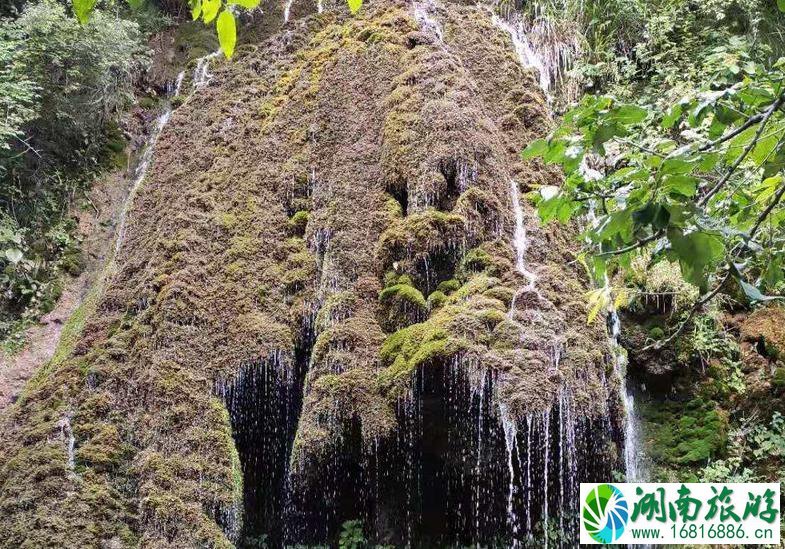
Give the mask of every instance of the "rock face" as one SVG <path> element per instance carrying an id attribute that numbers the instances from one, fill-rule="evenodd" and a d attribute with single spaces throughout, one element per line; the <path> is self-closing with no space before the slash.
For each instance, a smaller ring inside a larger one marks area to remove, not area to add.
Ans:
<path id="1" fill-rule="evenodd" d="M 562 230 L 539 227 L 524 193 L 539 184 L 558 184 L 558 176 L 543 166 L 519 161 L 518 152 L 531 140 L 548 132 L 549 115 L 535 75 L 521 66 L 507 34 L 493 26 L 489 9 L 461 3 L 385 1 L 368 2 L 357 18 L 335 9 L 304 18 L 306 3 L 295 2 L 283 30 L 266 39 L 261 27 L 230 63 L 211 63 L 212 78 L 174 111 L 157 144 L 153 164 L 130 209 L 124 237 L 104 279 L 73 322 L 56 360 L 42 368 L 3 420 L 5 443 L 0 454 L 0 537 L 10 546 L 108 546 L 182 547 L 334 542 L 343 521 L 359 519 L 368 538 L 383 543 L 423 545 L 542 539 L 544 530 L 561 532 L 560 544 L 571 545 L 577 534 L 577 482 L 607 478 L 619 466 L 620 398 L 604 326 L 587 326 L 583 296 L 587 282 Z"/>

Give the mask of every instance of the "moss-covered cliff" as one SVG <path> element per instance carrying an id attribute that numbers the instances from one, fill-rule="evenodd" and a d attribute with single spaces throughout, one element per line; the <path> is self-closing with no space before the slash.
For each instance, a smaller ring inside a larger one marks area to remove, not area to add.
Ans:
<path id="1" fill-rule="evenodd" d="M 522 196 L 528 243 L 524 261 L 537 275 L 535 292 L 517 269 L 512 191 L 523 193 L 541 183 L 559 183 L 556 175 L 541 165 L 520 162 L 517 151 L 548 130 L 549 117 L 534 75 L 521 67 L 507 36 L 492 25 L 487 9 L 454 3 L 424 8 L 441 29 L 422 24 L 407 1 L 376 1 L 352 19 L 338 10 L 291 21 L 282 31 L 241 46 L 232 62 L 211 65 L 212 80 L 175 110 L 156 147 L 154 163 L 132 204 L 124 237 L 102 283 L 72 321 L 55 359 L 42 369 L 2 420 L 5 443 L 0 451 L 0 538 L 6 546 L 61 546 L 228 547 L 240 540 L 244 515 L 255 537 L 303 494 L 339 493 L 348 486 L 336 468 L 352 465 L 357 485 L 362 485 L 369 455 L 402 435 L 401 405 L 417 394 L 412 385 L 428 368 L 457 368 L 473 390 L 497 401 L 505 418 L 545 431 L 539 445 L 547 453 L 569 420 L 601 424 L 611 438 L 618 429 L 615 379 L 603 325 L 586 326 L 583 296 L 587 282 L 561 229 L 540 228 Z M 480 400 L 480 413 L 499 420 L 497 409 Z M 598 445 L 593 454 L 604 453 L 611 468 L 616 450 Z M 544 516 L 548 520 L 548 466 L 546 461 Z M 559 458 L 584 472 L 591 466 Z M 322 540 L 334 535 L 328 523 Z"/>

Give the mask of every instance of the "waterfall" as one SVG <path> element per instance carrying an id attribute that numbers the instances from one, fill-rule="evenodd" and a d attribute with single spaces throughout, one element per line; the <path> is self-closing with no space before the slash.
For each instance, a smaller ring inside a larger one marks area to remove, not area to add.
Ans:
<path id="1" fill-rule="evenodd" d="M 532 46 L 527 34 L 524 29 L 523 23 L 518 17 L 514 22 L 509 22 L 502 19 L 497 14 L 492 13 L 492 22 L 498 28 L 509 34 L 520 62 L 525 68 L 534 69 L 538 74 L 539 85 L 547 95 L 551 90 L 553 83 L 551 79 L 551 73 L 542 57 L 538 55 Z"/>
<path id="2" fill-rule="evenodd" d="M 284 6 L 284 24 L 288 23 L 290 16 L 291 8 L 294 2 L 294 0 L 286 0 L 286 2 Z"/>
<path id="3" fill-rule="evenodd" d="M 423 32 L 434 35 L 439 42 L 443 42 L 443 29 L 440 22 L 432 15 L 436 8 L 434 0 L 426 0 L 423 2 L 414 2 L 413 5 L 415 19 Z"/>
<path id="4" fill-rule="evenodd" d="M 635 411 L 635 400 L 633 391 L 627 386 L 626 375 L 627 357 L 618 340 L 620 331 L 620 321 L 617 313 L 612 308 L 609 319 L 611 335 L 610 344 L 615 354 L 615 370 L 620 379 L 622 387 L 621 391 L 624 399 L 625 450 L 624 455 L 627 480 L 632 482 L 645 480 L 644 452 L 640 431 L 640 423 Z M 525 31 L 523 23 L 518 16 L 513 23 L 502 19 L 495 13 L 491 13 L 492 23 L 498 28 L 509 34 L 521 65 L 536 70 L 539 77 L 539 85 L 547 97 L 554 83 L 551 76 L 555 73 L 545 60 L 535 51 Z M 529 287 L 515 294 L 509 316 L 513 315 L 516 299 L 526 289 L 535 290 L 536 276 L 526 269 L 524 261 L 527 241 L 522 212 L 519 201 L 517 185 L 512 181 L 512 194 L 516 220 L 515 240 L 516 254 L 516 268 L 529 282 Z M 587 180 L 595 180 L 603 176 L 600 172 L 590 167 L 584 158 L 580 168 L 582 173 Z"/>
<path id="5" fill-rule="evenodd" d="M 134 179 L 128 196 L 123 205 L 120 215 L 114 253 L 116 257 L 125 239 L 125 235 L 129 210 L 138 191 L 145 178 L 153 158 L 156 144 L 163 130 L 170 120 L 173 110 L 171 102 L 167 102 L 163 110 L 156 120 L 154 127 L 145 145 L 144 150 L 134 172 Z M 191 85 L 192 92 L 196 92 L 207 84 L 212 76 L 208 71 L 209 61 L 221 52 L 214 52 L 197 60 Z M 170 99 L 180 95 L 182 85 L 186 71 L 181 71 L 176 78 L 173 86 L 169 86 L 167 97 Z"/>
<path id="6" fill-rule="evenodd" d="M 615 370 L 621 382 L 621 392 L 624 399 L 624 410 L 625 414 L 624 423 L 624 461 L 627 482 L 644 482 L 648 476 L 645 465 L 643 441 L 641 435 L 640 422 L 636 412 L 634 393 L 628 385 L 626 380 L 627 358 L 626 351 L 621 347 L 619 340 L 621 325 L 620 319 L 615 309 L 611 308 L 609 312 L 610 342 L 615 354 Z"/>
<path id="7" fill-rule="evenodd" d="M 524 218 L 523 210 L 520 201 L 520 191 L 516 181 L 510 179 L 511 197 L 515 220 L 514 245 L 516 252 L 516 270 L 528 281 L 527 285 L 523 290 L 537 293 L 538 297 L 541 297 L 536 287 L 537 276 L 526 267 L 525 256 L 528 249 L 528 238 Z"/>

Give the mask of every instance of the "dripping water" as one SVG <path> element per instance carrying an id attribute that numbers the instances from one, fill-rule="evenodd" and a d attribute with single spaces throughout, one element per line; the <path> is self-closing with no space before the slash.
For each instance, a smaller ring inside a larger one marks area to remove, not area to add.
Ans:
<path id="1" fill-rule="evenodd" d="M 286 0 L 286 3 L 284 7 L 284 24 L 288 23 L 288 22 L 290 18 L 291 9 L 294 2 L 294 0 Z"/>
<path id="2" fill-rule="evenodd" d="M 134 179 L 128 196 L 121 210 L 117 235 L 114 252 L 115 258 L 124 242 L 129 210 L 137 192 L 144 180 L 153 158 L 156 144 L 163 130 L 170 120 L 173 110 L 171 102 L 167 102 L 162 113 L 157 118 L 151 134 L 148 139 L 134 173 Z M 197 60 L 192 82 L 192 92 L 196 92 L 207 84 L 211 76 L 208 71 L 209 61 L 220 53 L 215 52 Z M 185 74 L 182 70 L 175 79 L 174 85 L 169 87 L 167 95 L 169 99 L 176 97 L 180 94 Z"/>
<path id="3" fill-rule="evenodd" d="M 537 276 L 527 268 L 525 258 L 528 248 L 529 241 L 525 225 L 524 215 L 519 196 L 520 192 L 516 181 L 510 180 L 511 199 L 515 218 L 514 245 L 516 253 L 516 270 L 527 280 L 527 284 L 517 292 L 513 298 L 508 316 L 512 318 L 514 314 L 517 299 L 525 292 L 530 292 L 536 294 L 539 299 L 543 299 L 536 286 Z"/>
<path id="4" fill-rule="evenodd" d="M 638 417 L 635 412 L 635 400 L 633 391 L 628 387 L 626 380 L 626 353 L 619 343 L 620 321 L 616 310 L 611 310 L 609 320 L 611 327 L 611 346 L 614 351 L 616 372 L 621 381 L 624 401 L 625 468 L 628 481 L 642 481 L 645 477 L 644 457 Z M 492 22 L 498 28 L 509 34 L 521 65 L 536 70 L 539 77 L 539 85 L 548 98 L 553 85 L 551 75 L 555 73 L 543 58 L 534 50 L 519 16 L 512 22 L 505 21 L 496 14 L 491 13 Z M 516 215 L 516 268 L 529 280 L 529 284 L 533 287 L 535 279 L 528 276 L 525 272 L 525 266 L 522 262 L 525 249 L 520 246 L 519 241 L 526 243 L 525 227 L 519 231 L 518 220 L 520 208 L 517 189 L 513 183 L 513 203 Z M 588 165 L 584 160 L 580 168 L 582 174 L 589 180 L 601 178 L 602 174 Z M 512 315 L 515 305 L 514 297 L 510 315 Z M 594 213 L 590 212 L 590 221 Z"/>
<path id="5" fill-rule="evenodd" d="M 423 32 L 435 36 L 439 42 L 443 42 L 443 31 L 441 23 L 432 15 L 436 8 L 434 0 L 427 0 L 420 2 L 413 2 L 414 17 Z"/>
<path id="6" fill-rule="evenodd" d="M 633 391 L 627 384 L 627 357 L 626 352 L 619 343 L 621 324 L 619 316 L 615 309 L 611 308 L 609 312 L 610 340 L 615 356 L 615 370 L 621 382 L 621 392 L 624 399 L 624 458 L 626 478 L 628 482 L 644 482 L 647 477 L 644 455 L 644 450 L 640 422 L 636 412 L 635 399 Z"/>
<path id="7" fill-rule="evenodd" d="M 523 23 L 519 18 L 512 22 L 506 21 L 493 12 L 492 15 L 492 22 L 498 28 L 509 34 L 513 44 L 520 63 L 524 67 L 528 69 L 533 69 L 537 72 L 539 84 L 541 88 L 547 95 L 551 90 L 553 83 L 550 76 L 551 72 L 546 65 L 545 61 L 538 55 L 532 46 L 524 27 Z"/>

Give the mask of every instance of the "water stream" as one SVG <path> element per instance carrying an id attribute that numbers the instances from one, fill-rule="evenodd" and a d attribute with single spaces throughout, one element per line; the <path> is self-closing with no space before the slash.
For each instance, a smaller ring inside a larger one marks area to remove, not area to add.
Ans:
<path id="1" fill-rule="evenodd" d="M 144 181 L 148 170 L 152 162 L 157 142 L 163 130 L 170 120 L 173 110 L 171 99 L 180 95 L 186 71 L 181 71 L 167 91 L 167 100 L 162 112 L 157 118 L 134 172 L 134 179 L 129 194 L 124 203 L 120 215 L 114 253 L 116 257 L 125 239 L 129 210 L 139 189 Z M 221 52 L 214 52 L 197 60 L 191 84 L 191 92 L 195 93 L 207 84 L 212 76 L 208 70 L 210 60 L 216 57 Z"/>
<path id="2" fill-rule="evenodd" d="M 616 358 L 615 370 L 621 381 L 624 400 L 624 427 L 625 443 L 624 458 L 627 481 L 632 482 L 641 482 L 646 479 L 644 451 L 639 418 L 636 413 L 635 397 L 626 380 L 627 356 L 619 341 L 619 336 L 621 327 L 619 317 L 615 310 L 610 310 L 609 315 L 610 343 Z M 524 67 L 536 70 L 539 77 L 539 84 L 546 96 L 551 92 L 553 83 L 550 75 L 556 73 L 556 67 L 549 67 L 545 57 L 539 56 L 531 44 L 520 18 L 516 16 L 512 21 L 504 20 L 492 11 L 491 16 L 493 24 L 498 28 L 509 34 L 520 63 Z M 516 260 L 516 268 L 529 282 L 528 286 L 517 293 L 511 306 L 510 317 L 514 313 L 516 299 L 525 291 L 535 290 L 536 276 L 527 269 L 525 263 L 525 254 L 528 243 L 516 183 L 511 180 L 511 193 L 516 222 L 515 236 Z M 580 167 L 587 178 L 595 178 L 603 176 L 585 163 Z"/>
<path id="3" fill-rule="evenodd" d="M 527 281 L 527 285 L 517 291 L 513 298 L 509 313 L 511 319 L 514 315 L 517 300 L 524 292 L 534 292 L 541 301 L 542 296 L 536 287 L 537 275 L 528 269 L 526 265 L 525 258 L 528 248 L 528 238 L 525 223 L 523 210 L 520 201 L 520 191 L 517 182 L 511 179 L 510 184 L 511 200 L 513 207 L 515 220 L 514 245 L 516 252 L 516 269 Z"/>
<path id="4" fill-rule="evenodd" d="M 511 22 L 503 19 L 495 13 L 492 13 L 492 23 L 498 28 L 510 35 L 515 51 L 522 66 L 529 69 L 533 69 L 537 72 L 539 85 L 547 97 L 551 91 L 553 84 L 551 77 L 552 71 L 547 67 L 543 58 L 536 53 L 525 31 L 523 23 L 518 17 Z"/>
<path id="5" fill-rule="evenodd" d="M 414 17 L 423 32 L 435 36 L 439 42 L 443 42 L 443 29 L 441 24 L 433 15 L 436 10 L 434 0 L 426 0 L 418 2 L 413 2 Z"/>

